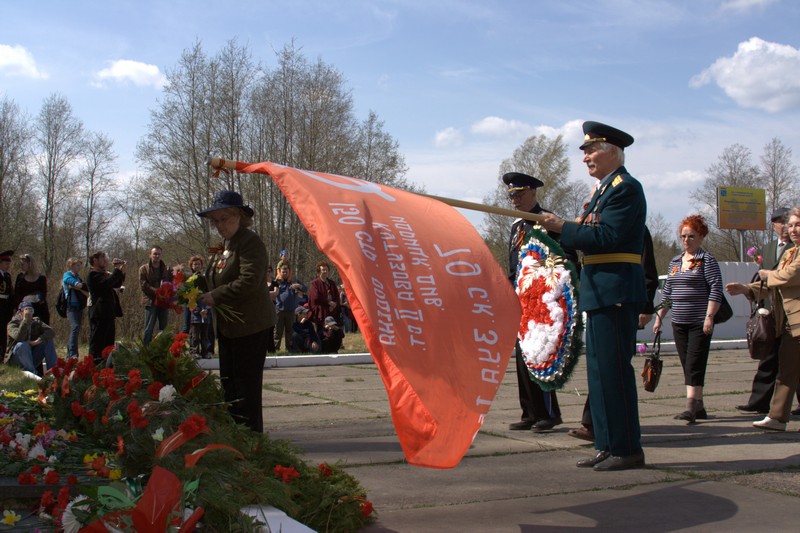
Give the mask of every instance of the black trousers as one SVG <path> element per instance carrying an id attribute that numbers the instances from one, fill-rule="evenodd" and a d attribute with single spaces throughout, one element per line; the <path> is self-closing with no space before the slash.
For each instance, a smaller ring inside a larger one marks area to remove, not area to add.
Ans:
<path id="1" fill-rule="evenodd" d="M 516 368 L 519 394 L 519 399 L 522 412 L 521 420 L 535 422 L 537 421 L 560 417 L 561 414 L 556 394 L 555 392 L 544 392 L 535 381 L 531 380 L 520 349 L 518 341 L 515 347 Z"/>
<path id="2" fill-rule="evenodd" d="M 269 340 L 269 333 L 267 329 L 244 337 L 230 338 L 219 333 L 217 338 L 221 381 L 224 393 L 224 399 L 229 405 L 229 411 L 235 420 L 246 425 L 253 431 L 263 432 L 262 398 L 262 385 L 264 366 Z"/>
<path id="3" fill-rule="evenodd" d="M 754 377 L 752 384 L 751 394 L 746 404 L 760 411 L 768 412 L 775 387 L 775 382 L 778 374 L 779 364 L 780 337 L 779 336 L 767 357 L 759 362 L 757 371 Z M 800 388 L 796 394 L 799 403 L 800 401 Z"/>
<path id="4" fill-rule="evenodd" d="M 90 317 L 90 326 L 89 353 L 93 358 L 96 364 L 102 360 L 102 352 L 106 347 L 115 345 L 115 317 L 107 314 L 99 314 L 99 316 Z"/>
<path id="5" fill-rule="evenodd" d="M 705 376 L 709 354 L 711 339 L 711 335 L 706 335 L 703 331 L 703 323 L 693 324 L 673 324 L 673 335 L 676 347 L 684 372 L 685 386 L 704 386 Z"/>

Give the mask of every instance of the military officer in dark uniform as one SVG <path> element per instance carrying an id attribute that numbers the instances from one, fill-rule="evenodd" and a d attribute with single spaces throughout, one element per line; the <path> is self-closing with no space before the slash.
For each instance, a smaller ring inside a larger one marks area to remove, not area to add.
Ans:
<path id="1" fill-rule="evenodd" d="M 586 344 L 590 404 L 595 437 L 596 457 L 578 461 L 577 466 L 602 471 L 621 470 L 644 467 L 645 461 L 641 440 L 635 374 L 631 362 L 635 349 L 638 320 L 647 298 L 642 260 L 646 214 L 646 201 L 641 184 L 628 173 L 624 166 L 624 148 L 633 144 L 633 137 L 618 129 L 596 122 L 584 122 L 584 142 L 581 146 L 589 173 L 600 182 L 579 221 L 566 221 L 553 215 L 545 215 L 542 225 L 548 230 L 560 232 L 562 244 L 584 252 L 578 309 L 587 313 Z"/>
<path id="2" fill-rule="evenodd" d="M 510 430 L 522 430 L 547 431 L 562 423 L 561 415 L 556 393 L 543 391 L 536 382 L 531 379 L 517 342 L 515 347 L 516 367 L 520 404 L 522 411 L 521 421 L 508 425 Z M 546 212 L 537 202 L 537 188 L 543 186 L 543 182 L 536 178 L 522 173 L 512 172 L 503 175 L 503 181 L 507 188 L 507 192 L 514 209 L 538 214 Z M 516 285 L 517 272 L 519 263 L 519 252 L 523 244 L 526 231 L 530 229 L 534 223 L 523 219 L 516 219 L 512 226 L 509 243 L 509 278 L 512 284 Z M 553 233 L 549 235 L 557 240 L 559 234 Z"/>
<path id="3" fill-rule="evenodd" d="M 0 361 L 5 357 L 7 342 L 7 336 L 6 331 L 7 325 L 15 313 L 13 293 L 13 285 L 9 271 L 14 252 L 11 250 L 0 252 L 0 326 L 2 326 L 2 330 L 0 330 Z"/>

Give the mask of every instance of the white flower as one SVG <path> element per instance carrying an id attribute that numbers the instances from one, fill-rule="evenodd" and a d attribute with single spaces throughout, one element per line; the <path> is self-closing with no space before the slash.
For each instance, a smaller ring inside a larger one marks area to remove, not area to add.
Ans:
<path id="1" fill-rule="evenodd" d="M 176 389 L 171 385 L 166 385 L 160 389 L 159 394 L 159 402 L 163 403 L 167 403 L 173 401 L 177 394 Z"/>
<path id="2" fill-rule="evenodd" d="M 164 437 L 164 431 L 163 427 L 159 427 L 155 432 L 151 434 L 151 436 L 154 440 L 159 442 L 163 441 Z"/>
<path id="3" fill-rule="evenodd" d="M 67 505 L 62 515 L 62 526 L 65 533 L 78 533 L 83 526 L 83 525 L 76 517 L 72 511 L 72 508 L 77 504 L 84 500 L 88 499 L 85 495 L 80 495 L 67 504 Z M 82 510 L 89 510 L 89 504 L 77 507 Z"/>
<path id="4" fill-rule="evenodd" d="M 46 451 L 41 443 L 36 443 L 28 452 L 27 456 L 29 460 L 31 459 L 35 459 L 41 456 L 45 456 L 47 455 Z"/>

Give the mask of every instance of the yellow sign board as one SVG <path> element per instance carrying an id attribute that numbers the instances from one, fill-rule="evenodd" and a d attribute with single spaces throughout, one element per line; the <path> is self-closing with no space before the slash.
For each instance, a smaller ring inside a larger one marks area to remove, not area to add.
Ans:
<path id="1" fill-rule="evenodd" d="M 717 205 L 718 225 L 719 229 L 762 230 L 767 229 L 766 218 L 766 198 L 764 189 L 725 187 L 717 187 Z"/>

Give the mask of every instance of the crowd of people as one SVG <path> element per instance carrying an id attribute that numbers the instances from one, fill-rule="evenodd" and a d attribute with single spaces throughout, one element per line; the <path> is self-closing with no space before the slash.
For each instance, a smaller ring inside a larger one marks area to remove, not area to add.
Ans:
<path id="1" fill-rule="evenodd" d="M 654 317 L 653 331 L 658 334 L 669 314 L 686 386 L 686 409 L 674 417 L 689 423 L 708 417 L 702 391 L 716 316 L 725 300 L 724 292 L 766 302 L 776 316 L 776 341 L 770 356 L 760 364 L 749 401 L 738 409 L 768 415 L 752 425 L 766 430 L 785 431 L 800 377 L 800 274 L 797 247 L 800 242 L 800 208 L 775 210 L 771 222 L 778 238 L 766 247 L 763 265 L 751 283 L 731 283 L 723 287 L 719 264 L 702 243 L 710 230 L 701 215 L 687 216 L 677 227 L 683 251 L 668 263 L 661 307 L 653 307 L 658 280 L 651 237 L 645 225 L 647 204 L 641 184 L 624 168 L 625 151 L 635 140 L 628 133 L 598 122 L 585 122 L 582 149 L 587 170 L 598 181 L 580 217 L 568 221 L 544 209 L 537 201 L 537 190 L 545 184 L 533 176 L 511 171 L 502 177 L 514 209 L 540 215 L 538 222 L 563 248 L 567 259 L 575 264 L 580 276 L 578 310 L 586 315 L 586 355 L 589 392 L 580 427 L 568 434 L 595 443 L 596 455 L 577 461 L 577 467 L 605 471 L 644 467 L 635 372 L 632 365 L 637 329 L 643 329 Z M 218 353 L 222 388 L 232 415 L 255 431 L 263 431 L 261 392 L 265 357 L 283 347 L 290 353 L 335 353 L 342 348 L 345 334 L 357 329 L 344 289 L 330 278 L 331 265 L 323 260 L 316 265 L 315 276 L 307 285 L 295 277 L 288 251 L 281 251 L 274 276 L 263 241 L 251 228 L 255 211 L 235 191 L 219 191 L 210 207 L 196 214 L 209 221 L 224 241 L 205 261 L 201 255 L 192 255 L 186 264 L 165 265 L 159 245 L 150 248 L 148 261 L 138 269 L 144 316 L 143 346 L 167 326 L 172 302 L 164 300 L 163 286 L 173 283 L 180 272 L 185 280 L 193 276 L 200 292 L 195 309 L 184 309 L 182 330 L 189 334 L 191 353 L 202 359 Z M 56 365 L 56 353 L 48 303 L 47 280 L 30 254 L 19 255 L 19 273 L 12 283 L 10 271 L 14 250 L 0 252 L 0 322 L 8 334 L 0 339 L 7 360 L 35 376 Z M 119 297 L 124 289 L 126 261 L 98 252 L 91 255 L 86 280 L 81 277 L 82 261 L 69 257 L 61 282 L 66 317 L 70 325 L 66 357 L 77 357 L 84 310 L 89 309 L 89 355 L 100 365 L 116 342 L 115 319 L 123 315 Z M 530 378 L 517 342 L 516 363 L 521 419 L 509 425 L 510 430 L 548 431 L 563 423 L 556 392 L 543 389 Z M 519 218 L 512 226 L 509 242 L 509 281 L 516 283 L 520 251 L 533 222 Z"/>
<path id="2" fill-rule="evenodd" d="M 539 224 L 561 244 L 567 259 L 575 262 L 580 278 L 578 309 L 586 315 L 586 355 L 589 392 L 580 427 L 569 431 L 569 435 L 595 443 L 596 455 L 577 461 L 577 467 L 603 471 L 624 470 L 644 467 L 635 372 L 631 362 L 636 349 L 636 332 L 654 320 L 653 330 L 657 335 L 669 315 L 686 387 L 686 409 L 674 417 L 691 424 L 708 416 L 703 399 L 703 388 L 715 318 L 725 300 L 724 293 L 746 295 L 751 301 L 766 300 L 775 312 L 777 340 L 770 357 L 760 363 L 748 404 L 737 406 L 742 411 L 768 414 L 752 426 L 765 430 L 784 431 L 791 411 L 800 376 L 800 271 L 796 244 L 800 244 L 800 208 L 779 208 L 771 216 L 777 239 L 767 246 L 762 267 L 750 284 L 729 283 L 724 287 L 718 262 L 702 244 L 709 231 L 703 216 L 691 215 L 680 221 L 677 230 L 683 251 L 669 262 L 660 307 L 652 305 L 658 283 L 651 238 L 645 224 L 647 204 L 641 184 L 625 169 L 625 149 L 635 142 L 631 135 L 602 123 L 588 121 L 583 124 L 584 142 L 580 145 L 589 174 L 598 181 L 580 217 L 568 221 L 542 208 L 536 199 L 536 189 L 544 185 L 540 179 L 514 171 L 503 176 L 513 208 L 541 215 Z M 548 431 L 562 423 L 555 392 L 542 390 L 529 376 L 517 344 L 516 356 L 521 420 L 510 424 L 510 430 Z M 521 250 L 527 230 L 534 223 L 520 219 L 513 224 L 509 241 L 510 281 L 516 283 Z M 583 256 L 578 263 L 575 258 L 577 251 Z"/>
<path id="3" fill-rule="evenodd" d="M 264 243 L 251 228 L 255 212 L 235 191 L 219 191 L 211 206 L 196 215 L 208 220 L 223 239 L 221 246 L 211 251 L 207 266 L 201 255 L 192 255 L 186 264 L 167 265 L 162 259 L 163 251 L 159 245 L 150 247 L 147 261 L 138 270 L 144 317 L 143 346 L 147 346 L 169 325 L 170 310 L 175 308 L 176 283 L 191 278 L 199 292 L 194 309 L 184 306 L 182 331 L 189 334 L 190 352 L 199 359 L 218 354 L 224 396 L 233 417 L 254 431 L 263 432 L 261 400 L 263 369 L 267 353 L 275 353 L 283 341 L 289 353 L 336 353 L 342 349 L 346 323 L 350 328 L 355 322 L 342 296 L 345 289 L 330 278 L 331 266 L 323 260 L 316 267 L 317 275 L 308 287 L 294 277 L 287 250 L 282 251 L 276 268 L 278 276 L 273 278 Z M 0 324 L 8 335 L 1 335 L 3 360 L 22 368 L 30 377 L 38 378 L 56 365 L 57 357 L 47 292 L 47 280 L 30 254 L 19 255 L 19 271 L 14 282 L 11 277 L 11 265 L 16 252 L 7 250 L 0 254 Z M 59 313 L 69 321 L 69 335 L 66 345 L 66 358 L 79 358 L 79 342 L 84 313 L 88 308 L 89 338 L 87 353 L 98 365 L 108 364 L 108 356 L 116 345 L 116 319 L 124 313 L 119 299 L 125 288 L 126 261 L 99 251 L 90 256 L 86 280 L 81 275 L 82 261 L 74 257 L 68 258 L 56 303 Z"/>

